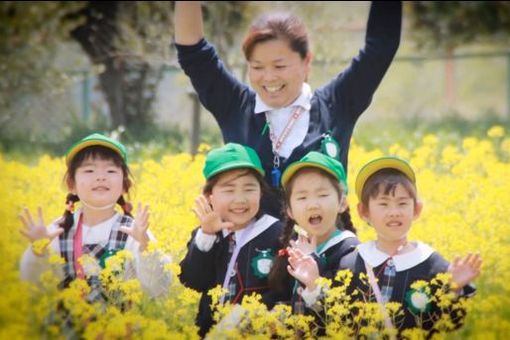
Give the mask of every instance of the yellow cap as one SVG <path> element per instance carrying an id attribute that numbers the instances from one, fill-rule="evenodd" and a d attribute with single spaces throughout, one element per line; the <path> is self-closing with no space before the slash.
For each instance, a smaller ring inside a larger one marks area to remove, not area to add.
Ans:
<path id="1" fill-rule="evenodd" d="M 413 170 L 409 164 L 405 161 L 399 158 L 390 156 L 386 156 L 371 161 L 361 168 L 357 176 L 355 184 L 355 191 L 358 198 L 361 202 L 361 196 L 363 188 L 365 184 L 369 177 L 378 171 L 384 169 L 393 169 L 397 170 L 401 172 L 410 179 L 412 183 L 416 183 L 416 179 L 415 174 Z"/>

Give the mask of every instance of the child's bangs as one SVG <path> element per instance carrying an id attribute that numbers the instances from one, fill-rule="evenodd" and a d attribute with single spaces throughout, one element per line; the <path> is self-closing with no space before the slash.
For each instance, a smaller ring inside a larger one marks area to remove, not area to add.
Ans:
<path id="1" fill-rule="evenodd" d="M 417 195 L 416 187 L 413 184 L 405 175 L 398 171 L 393 169 L 384 169 L 377 172 L 370 177 L 369 177 L 364 186 L 362 193 L 362 202 L 367 205 L 369 198 L 376 198 L 379 194 L 395 196 L 396 187 L 401 184 L 415 202 L 416 201 Z"/>
<path id="2" fill-rule="evenodd" d="M 109 148 L 101 146 L 92 146 L 86 148 L 82 150 L 73 158 L 72 162 L 78 165 L 83 163 L 86 160 L 96 160 L 96 159 L 109 161 L 109 160 L 113 161 L 116 166 L 122 168 L 124 164 L 122 157 L 116 152 Z"/>
<path id="3" fill-rule="evenodd" d="M 253 176 L 257 181 L 260 184 L 262 192 L 268 189 L 264 179 L 261 174 L 257 171 L 253 169 L 249 168 L 236 168 L 238 169 L 233 169 L 222 172 L 215 175 L 209 178 L 204 186 L 203 191 L 202 189 L 203 194 L 212 194 L 212 188 L 217 184 L 221 177 L 225 175 L 234 171 L 238 171 L 238 173 L 235 177 L 231 178 L 231 182 L 232 181 L 245 176 Z"/>

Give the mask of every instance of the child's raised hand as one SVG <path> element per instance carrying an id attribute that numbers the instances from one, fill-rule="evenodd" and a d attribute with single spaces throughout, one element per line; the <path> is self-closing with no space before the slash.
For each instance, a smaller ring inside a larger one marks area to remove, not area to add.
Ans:
<path id="1" fill-rule="evenodd" d="M 458 289 L 460 289 L 476 278 L 479 274 L 482 261 L 481 256 L 478 254 L 469 253 L 468 255 L 461 259 L 459 256 L 455 257 L 453 261 L 450 265 L 448 271 L 452 276 L 452 281 L 456 284 Z"/>
<path id="2" fill-rule="evenodd" d="M 206 234 L 212 235 L 219 231 L 223 229 L 230 229 L 234 227 L 234 224 L 231 222 L 223 222 L 219 214 L 213 210 L 207 199 L 204 195 L 199 195 L 195 200 L 196 205 L 193 211 L 199 220 L 201 225 L 202 231 Z"/>
<path id="3" fill-rule="evenodd" d="M 299 234 L 298 233 L 298 238 L 296 241 L 292 240 L 290 241 L 290 245 L 295 249 L 299 249 L 302 253 L 306 255 L 311 254 L 316 251 L 317 243 L 317 239 L 315 235 L 310 236 L 312 237 L 307 237 L 303 235 Z"/>
<path id="4" fill-rule="evenodd" d="M 319 279 L 319 271 L 318 266 L 312 256 L 304 254 L 300 249 L 288 248 L 288 252 L 289 256 L 288 258 L 289 264 L 287 267 L 289 274 L 304 284 L 310 290 L 314 290 L 316 286 L 315 282 L 318 277 Z"/>
<path id="5" fill-rule="evenodd" d="M 134 220 L 133 227 L 130 228 L 126 227 L 120 227 L 120 231 L 121 231 L 129 235 L 139 243 L 139 250 L 144 251 L 147 247 L 149 241 L 149 237 L 147 232 L 149 225 L 149 220 L 150 214 L 148 205 L 145 205 L 142 210 L 142 204 L 138 203 L 137 209 L 137 213 Z"/>
<path id="6" fill-rule="evenodd" d="M 24 235 L 28 239 L 32 242 L 43 239 L 49 239 L 50 241 L 64 232 L 64 229 L 59 227 L 54 232 L 49 232 L 44 223 L 42 208 L 38 206 L 38 220 L 35 222 L 28 208 L 24 208 L 22 214 L 21 212 L 18 216 L 24 227 L 23 229 L 20 229 L 20 233 Z"/>

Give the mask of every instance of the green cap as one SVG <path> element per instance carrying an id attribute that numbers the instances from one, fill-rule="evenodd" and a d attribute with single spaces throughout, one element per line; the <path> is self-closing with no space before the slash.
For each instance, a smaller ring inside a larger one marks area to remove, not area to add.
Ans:
<path id="1" fill-rule="evenodd" d="M 338 180 L 342 185 L 346 193 L 348 192 L 348 188 L 347 184 L 346 175 L 343 165 L 337 160 L 331 157 L 316 151 L 312 151 L 307 154 L 300 160 L 290 164 L 283 173 L 281 178 L 281 182 L 282 186 L 286 185 L 290 179 L 299 169 L 307 167 L 312 167 L 321 169 L 331 174 L 338 179 Z"/>
<path id="2" fill-rule="evenodd" d="M 361 197 L 363 188 L 365 184 L 369 177 L 378 171 L 384 169 L 393 169 L 397 170 L 401 172 L 410 179 L 412 183 L 416 183 L 416 179 L 415 174 L 413 170 L 409 164 L 405 161 L 397 157 L 391 156 L 385 156 L 373 160 L 368 163 L 362 167 L 357 176 L 355 184 L 355 190 L 359 200 L 361 201 Z"/>
<path id="3" fill-rule="evenodd" d="M 112 150 L 119 154 L 127 164 L 127 152 L 125 146 L 119 142 L 113 139 L 98 133 L 94 133 L 84 138 L 77 142 L 67 151 L 66 156 L 66 164 L 69 165 L 71 161 L 77 153 L 87 147 L 94 146 L 103 146 Z"/>
<path id="4" fill-rule="evenodd" d="M 256 170 L 264 177 L 265 173 L 262 167 L 260 159 L 257 154 L 252 148 L 235 143 L 229 143 L 221 147 L 211 150 L 206 157 L 203 173 L 206 179 L 207 179 L 221 172 L 239 168 L 250 168 Z"/>

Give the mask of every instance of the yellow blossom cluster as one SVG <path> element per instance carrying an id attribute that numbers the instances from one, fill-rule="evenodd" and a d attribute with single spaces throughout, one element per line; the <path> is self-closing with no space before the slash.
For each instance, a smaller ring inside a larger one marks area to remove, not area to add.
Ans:
<path id="1" fill-rule="evenodd" d="M 136 183 L 129 195 L 135 206 L 137 202 L 149 204 L 151 211 L 150 227 L 158 242 L 150 245 L 149 251 L 157 250 L 171 255 L 173 263 L 167 266 L 174 276 L 168 295 L 157 299 L 145 295 L 137 281 L 123 281 L 117 278 L 115 261 L 100 274 L 108 284 L 108 303 L 87 303 L 84 299 L 89 288 L 83 280 L 75 280 L 68 289 L 58 290 L 58 281 L 51 272 L 44 274 L 37 286 L 19 280 L 19 261 L 29 242 L 17 231 L 22 227 L 17 216 L 26 205 L 32 212 L 41 205 L 47 224 L 63 214 L 66 193 L 62 180 L 65 169 L 64 158 L 42 157 L 31 165 L 9 160 L 0 153 L 0 217 L 4 228 L 0 240 L 0 338 L 54 338 L 76 334 L 86 339 L 109 338 L 197 338 L 194 320 L 198 307 L 199 294 L 182 286 L 176 276 L 179 272 L 178 264 L 184 255 L 191 232 L 198 222 L 191 210 L 204 182 L 202 171 L 205 156 L 201 153 L 193 158 L 190 154 L 169 155 L 158 161 L 145 160 L 129 165 Z M 476 281 L 477 294 L 464 308 L 469 310 L 464 327 L 456 332 L 459 337 L 500 338 L 510 332 L 510 225 L 507 215 L 510 210 L 510 140 L 502 126 L 496 126 L 487 131 L 487 137 L 482 139 L 470 137 L 446 144 L 438 135 L 426 135 L 419 145 L 411 149 L 405 145 L 394 144 L 386 150 L 367 150 L 353 141 L 351 145 L 349 163 L 349 186 L 353 187 L 356 172 L 368 161 L 379 156 L 391 154 L 407 159 L 416 171 L 419 198 L 424 202 L 424 212 L 411 228 L 410 239 L 424 240 L 449 260 L 469 252 L 480 252 L 483 259 L 482 273 Z M 221 338 L 256 337 L 261 338 L 276 337 L 280 338 L 307 337 L 313 334 L 313 322 L 309 316 L 292 315 L 288 306 L 279 305 L 272 311 L 265 310 L 257 296 L 246 298 L 241 306 L 217 306 L 219 325 L 211 332 Z M 337 279 L 341 284 L 328 291 L 324 300 L 327 335 L 336 338 L 348 338 L 350 333 L 342 325 L 353 302 L 345 289 L 352 280 L 348 273 L 340 272 Z M 361 242 L 375 238 L 374 230 L 353 213 L 354 222 Z M 446 291 L 433 297 L 442 308 L 448 308 L 454 298 Z M 378 333 L 383 315 L 373 318 L 375 328 L 359 330 L 358 335 Z M 378 315 L 380 308 L 376 305 L 358 305 L 364 315 Z M 398 305 L 387 305 L 387 314 L 395 319 L 401 312 Z M 424 334 L 417 329 L 406 333 L 411 338 L 419 338 Z M 350 190 L 349 202 L 354 208 L 358 199 Z M 438 326 L 448 330 L 450 320 L 440 320 Z M 432 284 L 440 285 L 447 279 L 439 276 Z M 391 335 L 391 330 L 384 330 L 386 335 Z"/>

